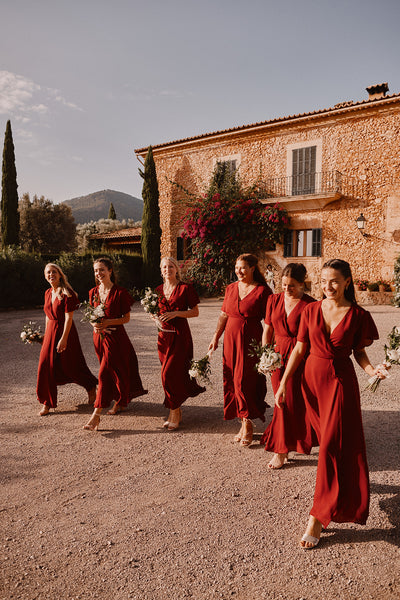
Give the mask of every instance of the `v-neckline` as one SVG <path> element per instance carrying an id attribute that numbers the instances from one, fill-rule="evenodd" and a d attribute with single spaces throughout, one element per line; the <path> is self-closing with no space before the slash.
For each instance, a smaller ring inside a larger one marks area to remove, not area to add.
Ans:
<path id="1" fill-rule="evenodd" d="M 321 300 L 320 308 L 321 316 L 324 327 L 324 330 L 327 337 L 331 339 L 332 335 L 336 330 L 342 323 L 352 309 L 353 305 L 350 305 L 350 306 L 346 312 L 337 324 L 329 333 L 327 329 L 327 325 L 324 316 L 322 308 L 322 302 Z"/>
<path id="2" fill-rule="evenodd" d="M 252 292 L 259 286 L 255 285 L 254 287 L 251 291 L 242 298 L 240 298 L 239 287 L 239 282 L 237 282 L 237 288 L 238 298 L 238 302 L 242 302 L 245 299 L 252 294 Z"/>

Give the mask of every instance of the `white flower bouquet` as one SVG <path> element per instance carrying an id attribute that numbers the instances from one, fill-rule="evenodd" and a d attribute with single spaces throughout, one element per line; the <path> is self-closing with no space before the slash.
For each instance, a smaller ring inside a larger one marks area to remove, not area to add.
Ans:
<path id="1" fill-rule="evenodd" d="M 384 344 L 385 358 L 384 362 L 377 366 L 386 377 L 390 377 L 388 370 L 393 365 L 400 365 L 400 327 L 394 326 L 392 330 L 388 335 L 388 344 Z M 368 379 L 367 389 L 375 393 L 382 381 L 377 374 Z"/>
<path id="2" fill-rule="evenodd" d="M 198 360 L 192 360 L 190 364 L 189 374 L 192 379 L 198 379 L 201 383 L 206 384 L 210 384 L 211 369 L 210 360 L 212 353 L 211 349 L 204 357 Z"/>
<path id="3" fill-rule="evenodd" d="M 265 344 L 264 346 L 254 340 L 250 344 L 251 351 L 249 353 L 250 356 L 255 356 L 259 358 L 259 360 L 255 367 L 258 372 L 266 376 L 272 374 L 272 372 L 278 369 L 282 366 L 282 356 L 275 351 L 274 345 Z"/>
<path id="4" fill-rule="evenodd" d="M 160 297 L 158 293 L 148 286 L 145 290 L 145 293 L 141 300 L 141 304 L 145 312 L 151 315 L 157 326 L 160 331 L 167 332 L 176 332 L 172 325 L 168 325 L 168 323 L 164 323 L 159 319 L 160 309 Z"/>
<path id="5" fill-rule="evenodd" d="M 104 303 L 100 303 L 97 307 L 92 306 L 89 302 L 85 301 L 79 305 L 79 307 L 84 315 L 80 322 L 87 322 L 96 323 L 100 322 L 105 315 L 105 307 Z"/>
<path id="6" fill-rule="evenodd" d="M 44 335 L 42 335 L 40 326 L 36 326 L 36 322 L 32 321 L 29 321 L 28 324 L 23 325 L 22 331 L 20 335 L 21 340 L 26 344 L 38 343 L 42 344 Z"/>

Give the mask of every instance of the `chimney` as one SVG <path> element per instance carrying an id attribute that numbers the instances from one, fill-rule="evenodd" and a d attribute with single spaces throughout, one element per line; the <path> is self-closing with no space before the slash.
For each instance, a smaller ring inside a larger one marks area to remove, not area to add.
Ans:
<path id="1" fill-rule="evenodd" d="M 366 88 L 367 93 L 368 91 L 369 96 L 368 101 L 377 100 L 384 98 L 389 90 L 388 84 L 387 82 L 379 84 L 370 86 Z"/>

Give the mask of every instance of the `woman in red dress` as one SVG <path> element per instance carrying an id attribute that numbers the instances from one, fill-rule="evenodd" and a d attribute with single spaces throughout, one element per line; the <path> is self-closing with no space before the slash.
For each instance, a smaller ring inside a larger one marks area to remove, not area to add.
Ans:
<path id="1" fill-rule="evenodd" d="M 274 392 L 278 390 L 279 384 L 292 351 L 295 346 L 301 315 L 305 307 L 310 303 L 316 301 L 312 297 L 304 293 L 304 282 L 307 274 L 305 266 L 300 263 L 290 263 L 284 269 L 282 275 L 282 285 L 283 291 L 279 294 L 271 295 L 268 299 L 262 343 L 263 345 L 275 342 L 275 350 L 282 355 L 282 367 L 271 374 L 271 381 Z M 306 410 L 301 388 L 301 379 L 305 364 L 303 359 L 292 378 L 287 382 L 285 403 L 282 407 L 275 405 L 272 421 L 266 429 L 261 439 L 261 444 L 265 444 L 265 451 L 275 452 L 267 467 L 273 469 L 280 469 L 287 461 L 289 451 L 295 451 L 301 454 L 309 454 L 313 443 L 313 433 L 309 420 L 306 416 Z M 314 433 L 314 443 L 316 442 Z"/>
<path id="2" fill-rule="evenodd" d="M 97 430 L 100 420 L 100 415 L 103 409 L 108 408 L 114 399 L 115 404 L 107 414 L 114 415 L 121 411 L 125 410 L 131 399 L 148 393 L 143 387 L 139 373 L 136 354 L 123 325 L 130 321 L 130 308 L 133 303 L 131 295 L 123 288 L 117 285 L 111 260 L 107 258 L 100 258 L 94 261 L 94 274 L 98 285 L 89 291 L 89 302 L 94 308 L 102 304 L 105 313 L 100 322 L 91 323 L 94 329 L 93 337 L 96 354 L 100 363 L 99 382 L 93 413 L 89 421 L 83 428 L 90 430 Z"/>
<path id="3" fill-rule="evenodd" d="M 78 298 L 68 281 L 67 277 L 57 265 L 50 263 L 45 266 L 44 274 L 51 287 L 45 293 L 44 311 L 46 316 L 46 326 L 39 361 L 37 383 L 37 394 L 38 400 L 43 406 L 38 415 L 43 416 L 48 414 L 51 408 L 57 408 L 57 386 L 69 383 L 77 383 L 87 390 L 89 404 L 93 404 L 95 398 L 97 379 L 90 371 L 83 355 L 77 331 L 73 319 L 73 313 L 79 305 Z"/>
<path id="4" fill-rule="evenodd" d="M 169 414 L 163 426 L 171 431 L 176 430 L 181 422 L 181 406 L 187 398 L 196 396 L 205 391 L 189 374 L 190 364 L 193 357 L 193 342 L 187 318 L 197 317 L 199 313 L 198 305 L 200 301 L 197 293 L 192 285 L 181 282 L 180 270 L 176 259 L 170 257 L 162 258 L 160 266 L 164 283 L 155 289 L 160 297 L 160 312 L 159 319 L 165 326 L 165 331 L 159 331 L 158 338 L 158 351 L 161 364 L 161 378 L 165 395 L 164 404 L 169 410 Z"/>
<path id="5" fill-rule="evenodd" d="M 369 479 L 357 378 L 350 356 L 352 352 L 356 361 L 370 376 L 377 375 L 384 379 L 380 366 L 373 368 L 364 349 L 379 337 L 371 314 L 356 304 L 352 276 L 349 264 L 341 259 L 333 259 L 324 264 L 321 275 L 321 285 L 324 295 L 324 300 L 307 305 L 303 312 L 295 346 L 275 397 L 276 404 L 285 402 L 288 379 L 293 375 L 309 348 L 303 378 L 303 391 L 310 420 L 318 438 L 320 447 L 315 488 L 314 501 L 306 531 L 300 543 L 303 548 L 310 549 L 318 544 L 322 529 L 327 527 L 330 521 L 365 524 L 369 509 Z"/>
<path id="6" fill-rule="evenodd" d="M 238 281 L 227 286 L 221 313 L 218 321 L 216 330 L 208 349 L 216 351 L 220 337 L 224 332 L 223 357 L 224 419 L 229 420 L 237 418 L 241 419 L 241 429 L 233 440 L 244 446 L 250 446 L 253 438 L 253 426 L 251 419 L 259 418 L 264 422 L 266 385 L 265 376 L 258 373 L 255 368 L 258 358 L 249 356 L 251 341 L 261 342 L 263 329 L 262 323 L 265 313 L 268 296 L 272 293 L 259 269 L 257 257 L 250 254 L 242 254 L 236 260 L 235 271 Z"/>

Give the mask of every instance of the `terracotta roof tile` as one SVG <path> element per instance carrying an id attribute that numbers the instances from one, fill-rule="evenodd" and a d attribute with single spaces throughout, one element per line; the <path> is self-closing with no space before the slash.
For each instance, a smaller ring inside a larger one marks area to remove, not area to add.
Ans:
<path id="1" fill-rule="evenodd" d="M 400 93 L 385 96 L 384 98 L 372 100 L 368 99 L 356 102 L 350 101 L 340 103 L 333 107 L 313 111 L 305 113 L 300 113 L 283 117 L 279 117 L 271 120 L 263 121 L 231 128 L 207 133 L 154 145 L 152 145 L 153 150 L 159 148 L 163 148 L 177 144 L 205 139 L 209 137 L 243 131 L 247 129 L 261 127 L 267 125 L 277 124 L 296 119 L 321 115 L 325 113 L 341 111 L 343 112 L 359 108 L 363 108 L 367 105 L 371 105 L 379 103 L 388 103 L 394 99 L 400 99 Z M 147 153 L 148 147 L 139 148 L 134 151 L 138 155 Z"/>
<path id="2" fill-rule="evenodd" d="M 89 237 L 92 239 L 124 239 L 134 237 L 139 237 L 140 239 L 141 233 L 141 227 L 135 228 L 128 228 L 110 232 L 102 233 L 91 234 Z"/>

